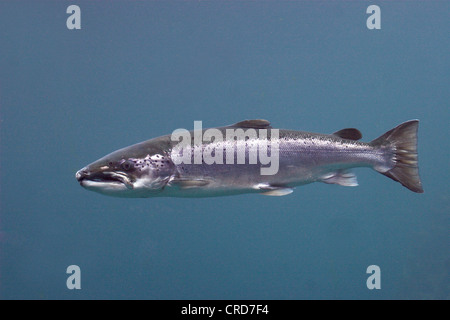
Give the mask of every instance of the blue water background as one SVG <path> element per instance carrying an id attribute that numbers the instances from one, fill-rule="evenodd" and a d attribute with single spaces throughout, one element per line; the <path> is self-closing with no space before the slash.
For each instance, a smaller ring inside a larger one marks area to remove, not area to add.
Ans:
<path id="1" fill-rule="evenodd" d="M 293 1 L 287 2 L 203 1 L 169 2 L 19 1 L 1 1 L 0 6 L 0 298 L 9 299 L 446 299 L 450 298 L 449 195 L 450 2 Z M 416 194 L 370 169 L 356 169 L 360 187 L 350 188 L 318 183 L 297 188 L 293 194 L 281 198 L 253 195 L 200 199 L 155 198 L 149 199 L 125 199 L 105 197 L 79 187 L 74 172 L 111 151 L 183 128 L 192 129 L 194 120 L 202 120 L 205 127 L 221 126 L 252 118 L 269 119 L 274 127 L 329 133 L 348 127 L 359 128 L 368 142 L 405 120 L 420 118 L 419 139 L 420 172 L 425 194 Z M 81 30 L 66 29 L 67 7 L 73 3 L 81 6 Z M 81 290 L 66 289 L 66 267 L 77 264 L 81 269 Z M 368 30 L 366 8 L 372 3 L 381 7 L 381 30 Z M 381 270 L 381 290 L 368 290 L 366 268 L 377 264 Z"/>

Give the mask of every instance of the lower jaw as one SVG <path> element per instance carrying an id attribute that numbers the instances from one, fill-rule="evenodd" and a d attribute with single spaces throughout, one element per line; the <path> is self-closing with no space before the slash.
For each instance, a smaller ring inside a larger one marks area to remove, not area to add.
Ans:
<path id="1" fill-rule="evenodd" d="M 132 185 L 131 188 L 127 185 L 119 181 L 116 182 L 112 181 L 105 182 L 99 181 L 87 180 L 83 180 L 79 182 L 81 186 L 88 189 L 99 192 L 102 192 L 102 190 L 107 191 L 112 190 L 110 191 L 116 190 L 118 191 L 123 190 L 132 189 Z"/>

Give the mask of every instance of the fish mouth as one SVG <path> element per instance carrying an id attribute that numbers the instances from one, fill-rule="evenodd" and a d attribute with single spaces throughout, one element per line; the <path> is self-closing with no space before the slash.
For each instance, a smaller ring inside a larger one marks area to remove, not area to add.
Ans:
<path id="1" fill-rule="evenodd" d="M 76 178 L 80 185 L 84 187 L 91 188 L 103 188 L 107 187 L 112 188 L 117 188 L 123 186 L 129 189 L 133 189 L 133 184 L 129 177 L 125 173 L 121 172 L 108 172 L 106 171 L 94 173 L 90 172 L 84 168 L 76 173 Z"/>

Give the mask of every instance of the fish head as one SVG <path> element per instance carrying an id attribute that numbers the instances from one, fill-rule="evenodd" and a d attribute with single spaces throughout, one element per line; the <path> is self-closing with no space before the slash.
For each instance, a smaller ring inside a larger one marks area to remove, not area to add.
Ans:
<path id="1" fill-rule="evenodd" d="M 111 196 L 120 197 L 149 197 L 158 195 L 164 188 L 173 174 L 175 167 L 169 156 L 160 151 L 150 150 L 139 144 L 116 151 L 94 162 L 83 168 L 76 173 L 76 178 L 82 187 L 92 191 Z"/>

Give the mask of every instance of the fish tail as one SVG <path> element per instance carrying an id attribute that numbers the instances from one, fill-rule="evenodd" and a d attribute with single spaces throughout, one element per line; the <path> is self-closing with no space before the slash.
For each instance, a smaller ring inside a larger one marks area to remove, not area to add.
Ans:
<path id="1" fill-rule="evenodd" d="M 399 125 L 371 142 L 372 146 L 389 146 L 392 148 L 393 154 L 391 161 L 395 165 L 386 171 L 385 169 L 375 167 L 375 170 L 392 179 L 400 183 L 407 188 L 414 192 L 423 193 L 422 184 L 419 175 L 417 145 L 417 135 L 419 120 L 410 120 Z"/>

